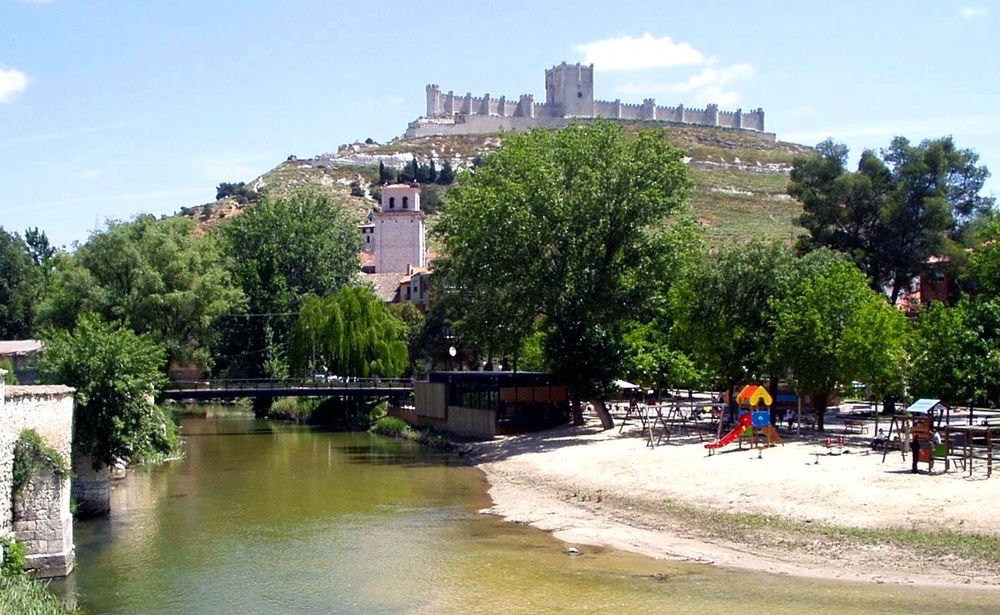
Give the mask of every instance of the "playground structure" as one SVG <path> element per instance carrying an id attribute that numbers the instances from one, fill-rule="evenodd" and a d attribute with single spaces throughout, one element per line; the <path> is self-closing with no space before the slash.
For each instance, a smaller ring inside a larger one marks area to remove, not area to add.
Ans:
<path id="1" fill-rule="evenodd" d="M 722 436 L 722 423 L 719 424 L 719 433 L 717 441 L 704 445 L 711 455 L 717 449 L 725 446 L 736 440 L 742 449 L 742 439 L 749 437 L 751 448 L 763 448 L 783 443 L 781 437 L 771 423 L 771 414 L 770 409 L 773 403 L 772 397 L 764 387 L 756 385 L 745 385 L 736 398 L 736 402 L 740 409 L 736 428 Z M 761 434 L 766 438 L 766 444 L 757 444 Z M 762 403 L 766 409 L 760 408 Z"/>
<path id="2" fill-rule="evenodd" d="M 972 409 L 966 418 L 957 413 L 953 417 L 950 407 L 940 400 L 923 398 L 916 401 L 907 408 L 905 412 L 892 416 L 883 454 L 883 462 L 890 451 L 898 447 L 904 459 L 911 448 L 911 442 L 915 439 L 918 445 L 917 454 L 917 463 L 926 463 L 931 470 L 935 461 L 942 461 L 946 472 L 950 470 L 952 465 L 957 465 L 971 476 L 977 468 L 984 468 L 987 478 L 991 477 L 994 460 L 994 443 L 1000 441 L 994 434 L 1000 435 L 1000 423 L 996 423 L 996 417 L 984 418 L 977 425 Z M 931 438 L 934 430 L 940 435 L 941 443 L 934 443 Z"/>
<path id="3" fill-rule="evenodd" d="M 816 464 L 820 456 L 856 452 L 852 447 L 862 446 L 882 453 L 882 462 L 886 461 L 889 454 L 898 451 L 904 461 L 910 460 L 912 440 L 917 439 L 917 463 L 932 471 L 941 463 L 945 472 L 958 468 L 970 475 L 991 477 L 994 464 L 1000 463 L 1000 410 L 978 409 L 954 411 L 937 399 L 920 399 L 904 411 L 885 418 L 873 413 L 858 413 L 857 404 L 851 404 L 847 413 L 836 415 L 843 420 L 843 434 L 824 434 L 816 440 Z M 739 409 L 735 426 L 729 430 L 722 421 L 729 408 L 719 395 L 676 391 L 662 399 L 633 397 L 630 404 L 620 401 L 612 407 L 623 414 L 618 432 L 623 432 L 629 423 L 638 423 L 647 447 L 652 448 L 665 443 L 677 444 L 692 441 L 681 435 L 694 436 L 693 429 L 711 456 L 717 450 L 736 442 L 741 450 L 745 439 L 752 449 L 760 450 L 785 442 L 771 423 L 776 407 L 769 392 L 762 386 L 746 385 L 734 399 Z M 859 440 L 869 433 L 878 433 L 878 440 Z M 884 435 L 879 428 L 880 420 L 889 433 Z M 940 444 L 933 435 L 935 430 L 940 436 Z"/>
<path id="4" fill-rule="evenodd" d="M 647 441 L 647 447 L 654 447 L 670 439 L 673 433 L 681 434 L 685 431 L 696 431 L 699 441 L 704 441 L 706 426 L 704 419 L 714 421 L 721 413 L 724 404 L 692 398 L 685 399 L 678 393 L 664 400 L 649 399 L 646 403 L 640 403 L 634 397 L 627 406 L 619 427 L 619 434 L 623 431 L 626 425 L 633 421 L 638 422 Z"/>

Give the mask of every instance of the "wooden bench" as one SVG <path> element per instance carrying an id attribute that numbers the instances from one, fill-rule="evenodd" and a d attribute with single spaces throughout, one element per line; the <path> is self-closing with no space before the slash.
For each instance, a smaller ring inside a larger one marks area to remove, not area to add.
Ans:
<path id="1" fill-rule="evenodd" d="M 844 422 L 844 433 L 856 433 L 860 434 L 868 432 L 868 426 L 863 421 L 855 419 L 846 419 Z"/>

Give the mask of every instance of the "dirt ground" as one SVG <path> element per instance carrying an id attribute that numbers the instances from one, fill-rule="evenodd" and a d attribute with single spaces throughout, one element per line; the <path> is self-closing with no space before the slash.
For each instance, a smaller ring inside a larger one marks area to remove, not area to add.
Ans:
<path id="1" fill-rule="evenodd" d="M 909 529 L 931 533 L 950 532 L 1000 538 L 1000 474 L 988 479 L 980 466 L 972 474 L 937 462 L 932 473 L 921 463 L 919 474 L 911 474 L 910 455 L 873 453 L 868 446 L 870 435 L 848 436 L 843 451 L 826 449 L 825 438 L 840 436 L 835 423 L 827 434 L 786 438 L 785 444 L 760 450 L 730 445 L 710 456 L 699 436 L 687 432 L 651 449 L 636 425 L 603 431 L 592 416 L 586 425 L 502 438 L 475 445 L 469 455 L 490 481 L 494 515 L 541 528 L 570 543 L 608 546 L 660 558 L 676 558 L 788 575 L 924 585 L 1000 587 L 1000 570 L 983 560 L 940 551 L 929 554 L 912 547 L 866 535 L 826 531 L 830 528 Z M 716 512 L 737 513 L 719 522 Z M 750 518 L 749 526 L 734 522 Z"/>

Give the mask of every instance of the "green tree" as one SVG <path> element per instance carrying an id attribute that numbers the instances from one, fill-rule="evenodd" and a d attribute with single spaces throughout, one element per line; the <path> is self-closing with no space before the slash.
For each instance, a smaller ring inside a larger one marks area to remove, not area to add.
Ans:
<path id="1" fill-rule="evenodd" d="M 225 198 L 231 198 L 242 204 L 256 203 L 260 200 L 261 194 L 243 182 L 235 183 L 229 183 L 223 182 L 218 185 L 216 199 L 221 200 Z"/>
<path id="2" fill-rule="evenodd" d="M 380 160 L 379 163 L 379 185 L 385 185 L 393 182 L 395 178 L 395 174 L 392 170 L 385 167 L 384 162 Z"/>
<path id="3" fill-rule="evenodd" d="M 176 443 L 176 432 L 168 418 L 151 403 L 151 398 L 162 382 L 161 368 L 165 359 L 164 349 L 148 337 L 137 335 L 127 328 L 104 322 L 95 314 L 82 314 L 73 330 L 49 330 L 45 336 L 46 348 L 39 360 L 39 371 L 44 382 L 69 385 L 76 389 L 76 404 L 73 441 L 74 452 L 90 456 L 96 467 L 113 464 L 120 459 L 128 463 L 139 462 L 151 454 L 169 452 Z"/>
<path id="4" fill-rule="evenodd" d="M 629 141 L 620 126 L 606 121 L 586 126 L 574 125 L 556 132 L 538 131 L 515 135 L 461 184 L 443 209 L 437 228 L 442 236 L 447 257 L 435 262 L 444 282 L 436 286 L 455 296 L 464 336 L 486 349 L 490 358 L 515 354 L 537 323 L 544 336 L 544 351 L 555 375 L 570 388 L 575 401 L 604 395 L 623 367 L 623 329 L 642 300 L 642 263 L 653 256 L 652 230 L 681 208 L 689 184 L 681 153 L 668 145 L 663 132 L 646 131 Z"/>
<path id="5" fill-rule="evenodd" d="M 419 165 L 414 155 L 410 163 L 408 163 L 401 169 L 399 171 L 397 175 L 397 181 L 401 183 L 409 183 L 417 180 L 419 171 Z"/>
<path id="6" fill-rule="evenodd" d="M 671 305 L 670 298 L 672 290 L 678 283 L 683 283 L 685 276 L 663 275 L 663 272 L 692 271 L 704 257 L 704 246 L 700 228 L 690 219 L 681 219 L 666 232 L 657 232 L 650 237 L 652 249 L 635 274 L 633 279 L 642 280 L 642 297 L 632 321 L 625 326 L 625 378 L 648 387 L 663 388 L 688 388 L 705 385 L 705 374 L 682 348 L 675 325 L 676 312 Z"/>
<path id="7" fill-rule="evenodd" d="M 905 324 L 895 308 L 887 304 L 883 296 L 869 288 L 868 279 L 856 267 L 839 255 L 827 250 L 821 250 L 809 254 L 797 263 L 798 273 L 790 292 L 774 301 L 775 322 L 773 346 L 777 363 L 789 371 L 797 385 L 797 389 L 812 396 L 818 428 L 822 430 L 826 407 L 832 394 L 844 384 L 856 379 L 866 378 L 878 384 L 892 381 L 892 371 L 901 367 L 907 337 L 902 334 Z M 860 354 L 867 351 L 874 355 L 859 360 Z"/>
<path id="8" fill-rule="evenodd" d="M 224 318 L 219 323 L 226 333 L 217 357 L 218 367 L 231 376 L 250 377 L 281 373 L 274 369 L 264 370 L 267 357 L 280 358 L 283 352 L 274 345 L 286 343 L 300 305 L 308 294 L 323 296 L 333 293 L 354 279 L 359 268 L 360 237 L 356 227 L 342 208 L 323 196 L 300 193 L 291 198 L 262 202 L 220 228 L 222 249 L 227 258 L 227 267 L 246 298 L 247 314 Z"/>
<path id="9" fill-rule="evenodd" d="M 747 244 L 732 243 L 693 261 L 671 290 L 670 297 L 674 321 L 673 334 L 680 348 L 686 350 L 697 366 L 704 370 L 712 383 L 729 391 L 738 384 L 752 381 L 775 373 L 772 339 L 774 335 L 774 298 L 784 296 L 790 288 L 794 271 L 794 260 L 791 251 L 782 245 L 753 241 Z"/>
<path id="10" fill-rule="evenodd" d="M 449 185 L 453 183 L 455 178 L 455 173 L 450 160 L 446 159 L 445 160 L 442 165 L 442 167 L 437 177 L 436 183 L 440 185 Z"/>
<path id="11" fill-rule="evenodd" d="M 968 269 L 966 273 L 975 289 L 977 296 L 988 298 L 1000 298 L 1000 222 L 991 221 L 977 234 L 978 244 L 972 251 L 968 261 Z"/>
<path id="12" fill-rule="evenodd" d="M 417 360 L 421 354 L 420 342 L 421 338 L 421 333 L 426 323 L 427 318 L 414 303 L 407 302 L 397 303 L 389 304 L 387 306 L 391 314 L 402 322 L 406 327 L 405 337 L 410 359 L 411 367 Z"/>
<path id="13" fill-rule="evenodd" d="M 35 265 L 45 268 L 57 251 L 51 246 L 46 234 L 37 227 L 26 229 L 24 239 Z"/>
<path id="14" fill-rule="evenodd" d="M 633 322 L 626 330 L 624 341 L 626 349 L 623 375 L 626 379 L 646 387 L 658 387 L 669 386 L 688 388 L 695 387 L 703 381 L 703 376 L 689 357 L 680 350 L 675 349 L 668 333 L 650 323 Z"/>
<path id="15" fill-rule="evenodd" d="M 973 301 L 966 297 L 950 308 L 935 302 L 923 309 L 916 319 L 910 352 L 912 357 L 908 371 L 908 391 L 915 396 L 939 398 L 954 406 L 998 403 L 1000 374 L 1000 302 L 995 300 Z"/>
<path id="16" fill-rule="evenodd" d="M 292 332 L 291 354 L 293 369 L 300 374 L 314 373 L 325 367 L 330 373 L 358 377 L 399 377 L 410 363 L 406 340 L 407 327 L 403 322 L 391 314 L 387 307 L 368 287 L 346 286 L 326 298 L 308 295 L 303 302 L 298 319 Z"/>
<path id="17" fill-rule="evenodd" d="M 220 337 L 213 321 L 220 315 L 238 309 L 242 302 L 242 295 L 225 269 L 215 240 L 194 237 L 195 223 L 187 218 L 156 219 L 149 215 L 141 215 L 131 222 L 109 222 L 105 231 L 95 233 L 71 256 L 60 256 L 52 260 L 53 268 L 45 298 L 39 310 L 39 320 L 46 325 L 72 329 L 81 314 L 92 311 L 107 321 L 120 321 L 137 333 L 147 334 L 167 349 L 167 360 L 210 367 L 210 348 Z"/>
<path id="18" fill-rule="evenodd" d="M 0 226 L 0 339 L 21 339 L 31 336 L 34 329 L 36 305 L 39 299 L 42 288 L 43 277 L 41 268 L 34 263 L 29 247 L 16 233 L 8 233 Z"/>
<path id="19" fill-rule="evenodd" d="M 925 141 L 914 147 L 905 138 L 897 137 L 879 156 L 869 150 L 863 151 L 856 173 L 846 171 L 847 148 L 828 140 L 818 145 L 819 156 L 803 156 L 795 159 L 788 193 L 801 201 L 805 212 L 799 221 L 810 233 L 799 245 L 805 251 L 824 246 L 847 254 L 871 279 L 872 288 L 879 290 L 886 288 L 891 302 L 895 303 L 901 291 L 916 276 L 926 270 L 928 258 L 948 250 L 949 242 L 961 236 L 971 220 L 992 209 L 993 199 L 978 195 L 989 173 L 985 167 L 977 167 L 978 156 L 971 150 L 958 149 L 950 137 Z"/>

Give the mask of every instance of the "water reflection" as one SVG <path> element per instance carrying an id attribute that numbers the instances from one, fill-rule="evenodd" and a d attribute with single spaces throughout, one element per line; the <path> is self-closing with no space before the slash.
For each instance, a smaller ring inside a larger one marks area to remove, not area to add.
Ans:
<path id="1" fill-rule="evenodd" d="M 452 456 L 404 442 L 369 435 L 328 433 L 298 426 L 229 418 L 183 419 L 183 432 L 188 439 L 185 459 L 134 472 L 114 490 L 113 517 L 76 525 L 78 570 L 58 588 L 78 596 L 80 605 L 92 613 L 152 614 L 475 613 L 733 613 L 737 612 L 804 613 L 979 613 L 1000 610 L 1000 595 L 807 581 L 724 571 L 704 566 L 660 562 L 614 551 L 584 548 L 582 556 L 567 556 L 566 546 L 543 533 L 476 513 L 488 504 L 482 475 Z"/>

